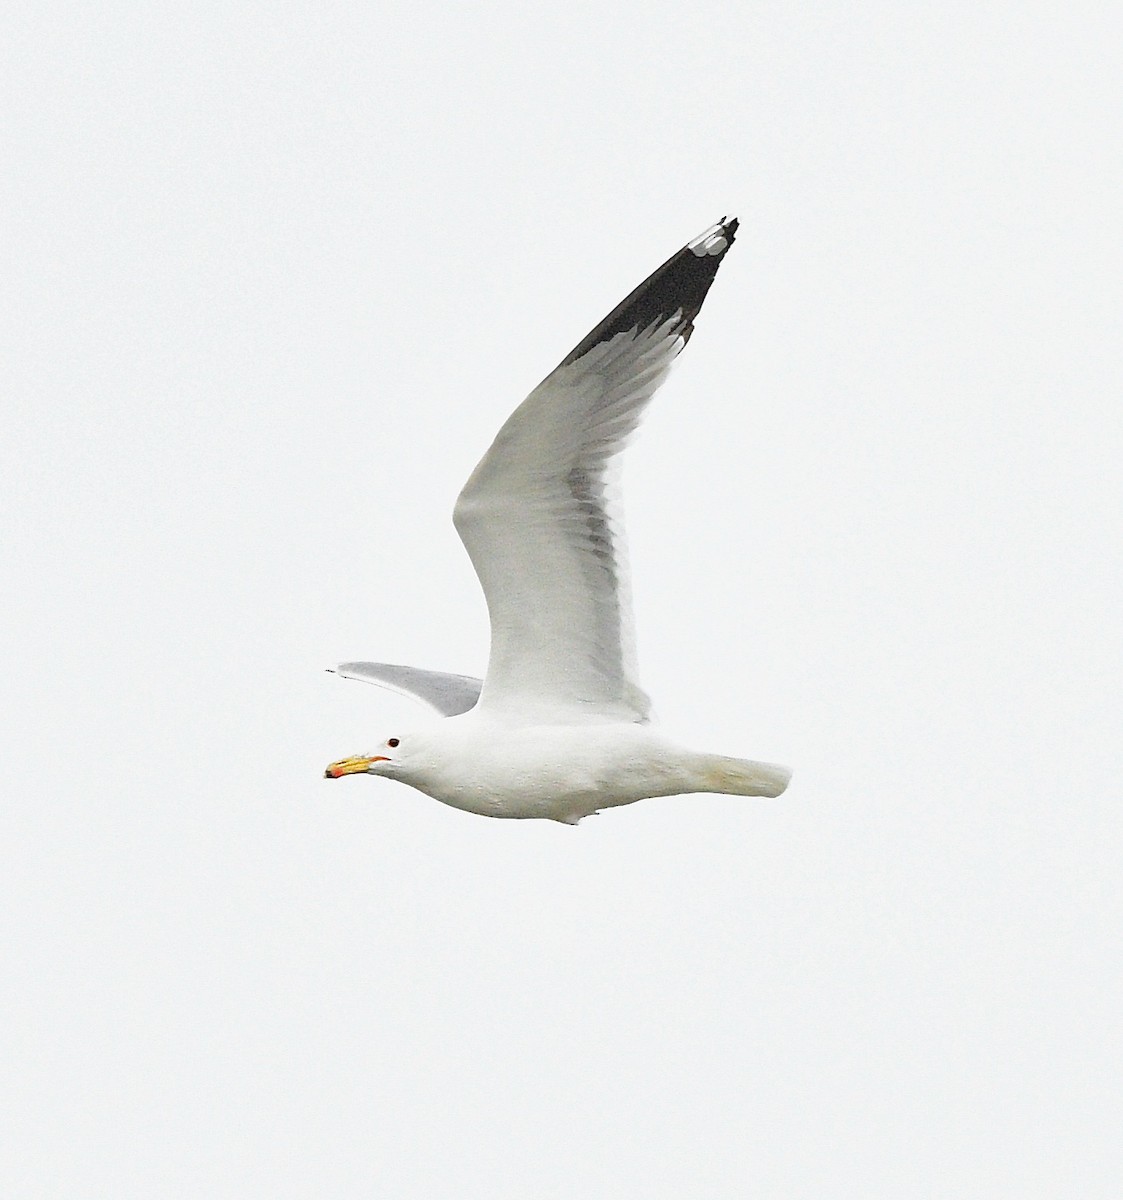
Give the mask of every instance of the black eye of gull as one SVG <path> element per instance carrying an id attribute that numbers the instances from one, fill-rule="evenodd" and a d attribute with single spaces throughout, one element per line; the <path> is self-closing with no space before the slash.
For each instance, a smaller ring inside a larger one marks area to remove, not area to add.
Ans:
<path id="1" fill-rule="evenodd" d="M 388 747 L 392 748 L 396 748 L 399 744 L 399 739 L 395 737 L 391 737 L 387 742 Z"/>

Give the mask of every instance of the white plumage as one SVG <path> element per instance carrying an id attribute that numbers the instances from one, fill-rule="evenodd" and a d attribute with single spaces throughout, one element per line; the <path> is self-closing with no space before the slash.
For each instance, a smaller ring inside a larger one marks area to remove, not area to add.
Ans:
<path id="1" fill-rule="evenodd" d="M 544 817 L 573 824 L 588 813 L 652 796 L 699 792 L 776 796 L 791 777 L 786 768 L 686 750 L 649 725 L 650 703 L 638 682 L 624 541 L 613 501 L 614 461 L 693 330 L 693 322 L 737 227 L 737 220 L 722 220 L 679 251 L 618 306 L 516 409 L 468 480 L 455 506 L 454 521 L 485 591 L 491 626 L 491 649 L 485 681 L 375 662 L 343 664 L 339 674 L 381 684 L 414 697 L 447 718 L 431 727 L 390 736 L 377 751 L 331 764 L 327 776 L 364 773 L 394 777 L 452 806 L 493 817 Z"/>

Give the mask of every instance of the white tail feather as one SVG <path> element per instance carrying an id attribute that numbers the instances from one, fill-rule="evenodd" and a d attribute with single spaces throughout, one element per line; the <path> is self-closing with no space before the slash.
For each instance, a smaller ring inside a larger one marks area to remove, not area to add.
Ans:
<path id="1" fill-rule="evenodd" d="M 703 790 L 721 794 L 772 797 L 778 796 L 784 792 L 791 778 L 791 769 L 780 765 L 722 756 L 707 756 L 704 769 L 705 786 Z"/>

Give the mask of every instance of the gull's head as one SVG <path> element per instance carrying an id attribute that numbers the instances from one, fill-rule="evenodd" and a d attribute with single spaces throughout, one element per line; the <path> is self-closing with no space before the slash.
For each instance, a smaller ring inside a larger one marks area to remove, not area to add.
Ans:
<path id="1" fill-rule="evenodd" d="M 346 775 L 363 773 L 393 777 L 399 775 L 409 758 L 412 739 L 404 735 L 388 737 L 378 749 L 368 754 L 358 755 L 331 763 L 325 770 L 325 778 L 340 778 Z"/>

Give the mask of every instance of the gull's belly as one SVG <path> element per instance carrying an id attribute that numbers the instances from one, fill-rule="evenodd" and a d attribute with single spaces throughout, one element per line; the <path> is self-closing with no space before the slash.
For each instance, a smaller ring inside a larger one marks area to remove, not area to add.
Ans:
<path id="1" fill-rule="evenodd" d="M 483 815 L 512 818 L 543 818 L 573 822 L 600 809 L 632 803 L 648 796 L 677 794 L 686 782 L 683 766 L 673 748 L 645 726 L 559 727 L 504 731 L 500 737 L 474 738 L 467 752 L 451 755 L 446 768 L 435 773 L 433 779 L 414 784 L 432 797 L 454 807 Z"/>

